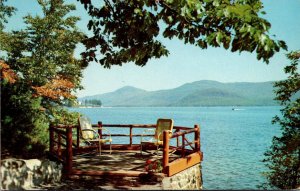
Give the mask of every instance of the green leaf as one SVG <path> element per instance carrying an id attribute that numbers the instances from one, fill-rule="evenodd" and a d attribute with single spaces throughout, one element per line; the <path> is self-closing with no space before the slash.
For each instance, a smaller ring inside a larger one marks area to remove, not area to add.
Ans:
<path id="1" fill-rule="evenodd" d="M 223 36 L 221 32 L 217 32 L 216 38 L 216 42 L 220 45 L 222 41 Z"/>
<path id="2" fill-rule="evenodd" d="M 285 42 L 281 40 L 279 41 L 278 42 L 279 46 L 285 50 L 289 49 L 288 48 Z"/>

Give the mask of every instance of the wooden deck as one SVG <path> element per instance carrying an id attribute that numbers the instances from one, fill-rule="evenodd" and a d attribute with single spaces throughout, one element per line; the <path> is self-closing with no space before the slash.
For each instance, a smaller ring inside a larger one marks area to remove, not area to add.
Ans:
<path id="1" fill-rule="evenodd" d="M 144 151 L 142 155 L 140 154 L 141 144 L 133 144 L 133 136 L 142 136 L 139 134 L 134 134 L 132 129 L 139 128 L 155 128 L 155 125 L 143 125 L 129 124 L 125 125 L 113 124 L 103 124 L 99 121 L 98 124 L 92 126 L 97 128 L 101 138 L 102 134 L 101 127 L 107 127 L 128 128 L 129 132 L 128 134 L 113 134 L 110 136 L 118 137 L 127 136 L 129 139 L 129 143 L 119 144 L 113 144 L 111 154 L 104 150 L 109 148 L 107 144 L 102 146 L 102 154 L 100 157 L 98 152 L 96 152 L 97 146 L 81 146 L 79 135 L 79 126 L 66 126 L 62 125 L 50 126 L 50 154 L 64 163 L 64 173 L 66 177 L 87 176 L 110 177 L 139 177 L 150 174 L 145 169 L 147 159 L 153 160 L 160 160 L 162 167 L 162 173 L 154 173 L 157 174 L 162 174 L 162 176 L 171 176 L 201 162 L 202 160 L 202 153 L 200 149 L 200 129 L 199 125 L 195 125 L 194 128 L 174 126 L 173 130 L 174 130 L 172 137 L 169 137 L 169 132 L 165 131 L 163 133 L 163 144 L 161 152 L 158 156 L 154 154 L 148 154 Z M 155 152 L 156 149 L 152 150 L 150 144 L 146 151 Z M 177 151 L 171 155 L 168 154 L 171 149 Z M 169 145 L 171 139 L 173 140 L 173 144 Z M 190 135 L 190 141 L 187 135 Z"/>
<path id="2" fill-rule="evenodd" d="M 134 171 L 145 172 L 145 168 L 146 162 L 149 159 L 153 161 L 156 160 L 162 160 L 162 156 L 161 154 L 158 156 L 154 154 L 151 154 L 144 152 L 141 156 L 140 151 L 117 150 L 113 150 L 113 151 L 110 155 L 109 152 L 102 152 L 101 157 L 98 152 L 88 153 L 90 154 L 77 155 L 73 157 L 73 165 L 78 169 L 89 171 L 89 170 L 106 171 L 106 172 L 113 171 L 120 171 L 118 172 L 127 171 Z M 169 158 L 170 162 L 171 162 L 181 157 L 177 155 L 173 154 Z"/>

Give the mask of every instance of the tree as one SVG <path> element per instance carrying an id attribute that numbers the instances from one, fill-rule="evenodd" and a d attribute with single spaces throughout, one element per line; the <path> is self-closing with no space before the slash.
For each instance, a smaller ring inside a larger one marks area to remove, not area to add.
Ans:
<path id="1" fill-rule="evenodd" d="M 13 13 L 17 10 L 13 7 L 11 6 L 7 6 L 3 3 L 7 1 L 8 0 L 1 0 L 0 3 L 0 30 L 1 32 L 4 28 L 4 24 L 7 23 L 7 17 L 9 17 L 13 15 Z"/>
<path id="2" fill-rule="evenodd" d="M 101 100 L 93 99 L 86 99 L 83 101 L 85 106 L 101 106 L 102 104 Z"/>
<path id="3" fill-rule="evenodd" d="M 278 89 L 275 90 L 277 96 L 275 99 L 285 108 L 281 109 L 282 117 L 275 116 L 272 123 L 277 123 L 281 126 L 282 132 L 281 136 L 275 136 L 273 139 L 272 145 L 269 150 L 265 154 L 266 157 L 264 161 L 269 169 L 270 171 L 266 173 L 266 176 L 269 184 L 274 187 L 282 189 L 294 189 L 300 187 L 300 74 L 298 69 L 298 65 L 300 60 L 300 51 L 296 51 L 288 54 L 287 57 L 291 60 L 291 64 L 285 67 L 285 73 L 289 74 L 289 78 L 275 83 L 274 87 Z"/>
<path id="4" fill-rule="evenodd" d="M 175 37 L 187 43 L 197 46 L 204 49 L 209 46 L 216 47 L 221 46 L 234 52 L 236 51 L 240 52 L 244 51 L 257 53 L 257 58 L 269 63 L 269 58 L 281 48 L 285 49 L 287 48 L 284 42 L 271 39 L 268 32 L 271 26 L 269 22 L 259 16 L 266 13 L 261 10 L 263 6 L 261 0 L 185 0 L 187 1 L 178 0 L 104 0 L 103 5 L 99 8 L 94 5 L 91 0 L 78 0 L 84 5 L 89 14 L 92 18 L 88 24 L 88 29 L 93 31 L 93 35 L 85 40 L 86 51 L 82 55 L 88 61 L 95 61 L 108 68 L 112 65 L 121 65 L 127 62 L 133 62 L 138 65 L 143 66 L 152 58 L 159 58 L 162 56 L 167 56 L 169 53 L 165 46 L 159 41 L 158 36 L 160 33 L 165 38 L 171 39 Z"/>
<path id="5" fill-rule="evenodd" d="M 68 123 L 72 122 L 72 118 L 76 120 L 73 113 L 68 112 L 60 106 L 75 99 L 74 92 L 81 88 L 80 83 L 83 68 L 85 67 L 85 63 L 81 60 L 74 58 L 74 51 L 76 46 L 84 37 L 83 33 L 79 32 L 76 23 L 79 19 L 78 17 L 68 16 L 69 12 L 76 9 L 74 5 L 65 5 L 63 0 L 37 0 L 43 11 L 43 16 L 27 16 L 23 19 L 27 25 L 24 30 L 9 32 L 5 32 L 1 30 L 2 37 L 0 41 L 3 54 L 1 65 L 2 76 L 1 85 L 2 91 L 1 100 L 2 116 L 1 120 L 2 148 L 6 149 L 12 154 L 30 155 L 40 153 L 46 148 L 49 137 L 47 131 L 50 122 L 63 123 Z M 14 77 L 15 81 L 11 84 L 7 76 Z"/>

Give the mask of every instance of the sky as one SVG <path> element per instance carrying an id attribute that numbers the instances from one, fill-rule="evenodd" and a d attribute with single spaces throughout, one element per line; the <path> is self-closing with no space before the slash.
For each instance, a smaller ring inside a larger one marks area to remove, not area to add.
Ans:
<path id="1" fill-rule="evenodd" d="M 97 63 L 91 63 L 83 72 L 82 84 L 84 89 L 77 92 L 78 97 L 105 93 L 114 91 L 125 86 L 132 86 L 150 91 L 175 88 L 187 83 L 202 80 L 213 80 L 221 82 L 260 82 L 281 80 L 287 77 L 283 70 L 284 67 L 290 63 L 285 54 L 293 50 L 300 50 L 300 0 L 262 0 L 266 13 L 263 17 L 271 23 L 270 35 L 275 35 L 274 39 L 283 40 L 288 44 L 288 51 L 283 50 L 272 57 L 269 64 L 256 60 L 256 53 L 233 53 L 222 48 L 213 48 L 203 49 L 190 45 L 185 45 L 182 41 L 175 39 L 170 40 L 162 38 L 162 42 L 170 52 L 169 56 L 158 59 L 152 59 L 143 67 L 137 66 L 133 63 L 127 63 L 121 66 L 113 66 L 109 69 L 106 69 Z M 18 10 L 14 16 L 10 18 L 6 30 L 16 30 L 21 29 L 24 25 L 22 17 L 28 14 L 36 15 L 41 13 L 41 9 L 35 0 L 8 0 L 8 5 L 15 6 Z M 86 27 L 89 18 L 82 5 L 75 0 L 67 0 L 67 3 L 72 3 L 76 4 L 77 10 L 71 14 L 81 17 L 82 21 L 78 22 L 78 27 L 84 32 L 89 33 Z M 76 50 L 76 55 L 79 56 L 80 52 L 84 51 L 84 47 L 79 45 Z"/>

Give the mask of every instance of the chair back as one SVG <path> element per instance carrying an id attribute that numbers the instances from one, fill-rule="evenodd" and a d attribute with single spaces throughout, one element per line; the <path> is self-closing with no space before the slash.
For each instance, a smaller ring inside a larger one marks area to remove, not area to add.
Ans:
<path id="1" fill-rule="evenodd" d="M 167 130 L 170 131 L 169 137 L 170 136 L 172 136 L 173 124 L 173 120 L 171 119 L 158 119 L 157 122 L 155 134 L 155 138 L 160 141 L 163 141 L 163 131 Z"/>
<path id="2" fill-rule="evenodd" d="M 78 120 L 80 128 L 80 133 L 83 139 L 94 139 L 95 137 L 94 135 L 92 126 L 91 122 L 89 118 L 85 116 L 80 116 Z M 88 129 L 91 131 L 83 131 L 87 129 Z"/>

